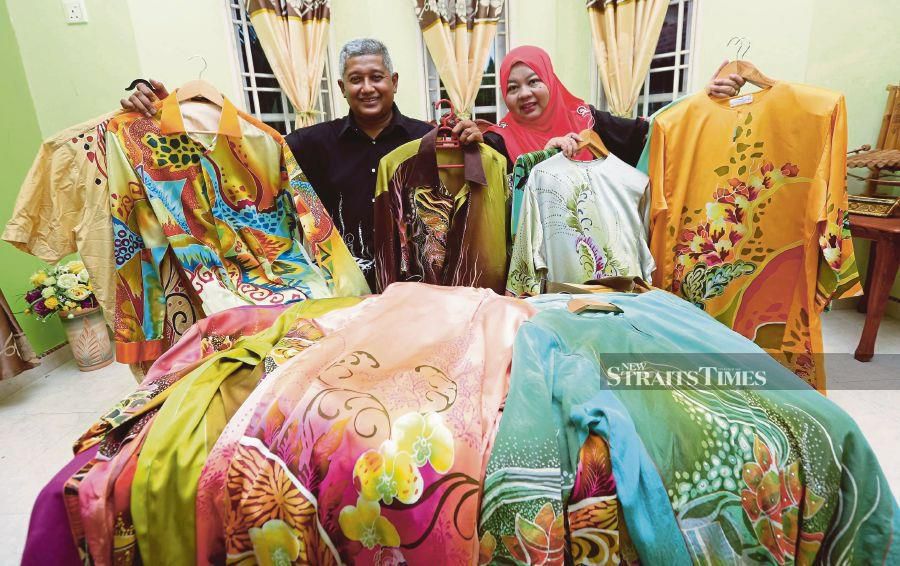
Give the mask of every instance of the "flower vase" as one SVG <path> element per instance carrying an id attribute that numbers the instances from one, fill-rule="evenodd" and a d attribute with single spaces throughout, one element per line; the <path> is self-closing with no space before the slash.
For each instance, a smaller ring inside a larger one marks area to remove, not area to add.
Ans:
<path id="1" fill-rule="evenodd" d="M 65 314 L 60 312 L 60 317 L 79 370 L 86 372 L 102 368 L 113 362 L 114 352 L 105 321 L 100 308 L 91 308 Z"/>

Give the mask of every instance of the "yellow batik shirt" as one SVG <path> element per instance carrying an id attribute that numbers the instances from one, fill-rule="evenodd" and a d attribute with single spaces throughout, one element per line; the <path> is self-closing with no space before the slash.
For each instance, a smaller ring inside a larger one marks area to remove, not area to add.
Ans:
<path id="1" fill-rule="evenodd" d="M 845 177 L 847 141 L 846 109 L 843 96 L 824 89 L 779 82 L 769 89 L 734 99 L 712 99 L 704 93 L 695 94 L 658 115 L 652 126 L 649 170 L 653 198 L 650 248 L 657 265 L 653 284 L 676 293 L 772 353 L 815 388 L 825 390 L 820 314 L 832 299 L 859 294 L 858 273 L 850 237 Z"/>
<path id="2" fill-rule="evenodd" d="M 94 293 L 111 327 L 115 308 L 115 293 L 112 232 L 107 197 L 106 150 L 104 140 L 106 125 L 114 113 L 92 119 L 66 129 L 44 141 L 20 190 L 11 217 L 1 237 L 19 249 L 49 263 L 57 262 L 67 255 L 78 252 L 89 274 Z"/>

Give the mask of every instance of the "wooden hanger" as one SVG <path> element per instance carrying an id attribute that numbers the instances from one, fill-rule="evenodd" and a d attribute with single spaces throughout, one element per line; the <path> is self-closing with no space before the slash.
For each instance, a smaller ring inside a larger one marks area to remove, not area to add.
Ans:
<path id="1" fill-rule="evenodd" d="M 181 86 L 177 91 L 177 101 L 182 102 L 193 99 L 203 99 L 214 104 L 220 108 L 224 106 L 224 97 L 213 85 L 206 81 L 202 80 L 202 75 L 207 67 L 207 63 L 204 57 L 196 55 L 188 59 L 200 58 L 203 62 L 203 67 L 200 72 L 197 80 L 190 81 Z"/>
<path id="2" fill-rule="evenodd" d="M 178 102 L 182 102 L 193 99 L 202 99 L 215 105 L 222 108 L 224 104 L 224 97 L 214 86 L 207 82 L 202 80 L 194 80 L 186 83 L 177 89 L 177 98 Z"/>
<path id="3" fill-rule="evenodd" d="M 762 88 L 768 88 L 773 86 L 777 81 L 765 75 L 752 63 L 746 60 L 734 60 L 725 65 L 715 78 L 717 79 L 726 78 L 733 73 L 740 76 L 748 82 Z"/>
<path id="4" fill-rule="evenodd" d="M 582 141 L 577 145 L 577 149 L 580 150 L 586 148 L 597 157 L 607 157 L 610 153 L 610 152 L 594 129 L 585 129 L 578 134 Z"/>
<path id="5" fill-rule="evenodd" d="M 460 149 L 461 145 L 457 134 L 453 132 L 453 128 L 458 121 L 452 101 L 445 99 L 441 99 L 435 103 L 435 110 L 440 109 L 443 103 L 447 103 L 450 108 L 449 112 L 441 116 L 437 132 L 435 143 L 435 149 Z M 439 164 L 437 169 L 444 169 L 463 168 L 465 163 L 452 163 L 448 164 Z"/>

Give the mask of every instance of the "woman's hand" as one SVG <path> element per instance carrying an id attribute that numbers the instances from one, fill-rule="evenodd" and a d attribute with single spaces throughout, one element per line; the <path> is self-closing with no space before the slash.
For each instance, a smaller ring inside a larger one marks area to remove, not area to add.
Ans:
<path id="1" fill-rule="evenodd" d="M 718 98 L 727 98 L 739 95 L 741 87 L 747 82 L 742 77 L 736 74 L 731 74 L 724 78 L 716 78 L 719 72 L 723 69 L 728 62 L 726 59 L 720 66 L 713 75 L 711 80 L 707 88 L 707 92 L 712 96 Z"/>
<path id="2" fill-rule="evenodd" d="M 129 98 L 120 100 L 121 107 L 127 111 L 134 111 L 143 114 L 147 117 L 151 117 L 155 114 L 156 110 L 153 103 L 158 99 L 165 99 L 169 94 L 165 86 L 160 82 L 153 79 L 148 79 L 153 88 L 152 90 L 142 83 L 138 84 L 134 92 Z"/>
<path id="3" fill-rule="evenodd" d="M 480 143 L 484 142 L 482 133 L 476 122 L 469 120 L 461 120 L 454 127 L 452 131 L 458 135 L 459 140 L 462 145 L 467 145 L 476 143 Z"/>
<path id="4" fill-rule="evenodd" d="M 544 149 L 557 148 L 561 150 L 567 158 L 572 158 L 576 154 L 578 144 L 582 141 L 579 135 L 573 132 L 561 137 L 550 138 L 544 148 Z"/>

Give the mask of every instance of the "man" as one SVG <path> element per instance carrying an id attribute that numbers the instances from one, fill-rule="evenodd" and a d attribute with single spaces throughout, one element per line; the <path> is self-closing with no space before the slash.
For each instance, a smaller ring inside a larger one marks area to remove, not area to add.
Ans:
<path id="1" fill-rule="evenodd" d="M 348 116 L 294 131 L 285 138 L 300 166 L 334 220 L 349 249 L 365 274 L 371 288 L 375 290 L 373 205 L 378 164 L 381 158 L 403 144 L 422 137 L 435 126 L 404 116 L 394 102 L 399 76 L 394 70 L 387 48 L 378 39 L 354 39 L 342 47 L 339 57 L 340 78 L 337 83 L 349 106 Z M 123 108 L 153 115 L 153 102 L 169 95 L 162 83 L 151 79 L 153 90 L 140 83 L 136 93 L 121 102 Z M 483 142 L 480 130 L 473 121 L 461 121 L 455 128 L 463 144 Z"/>

